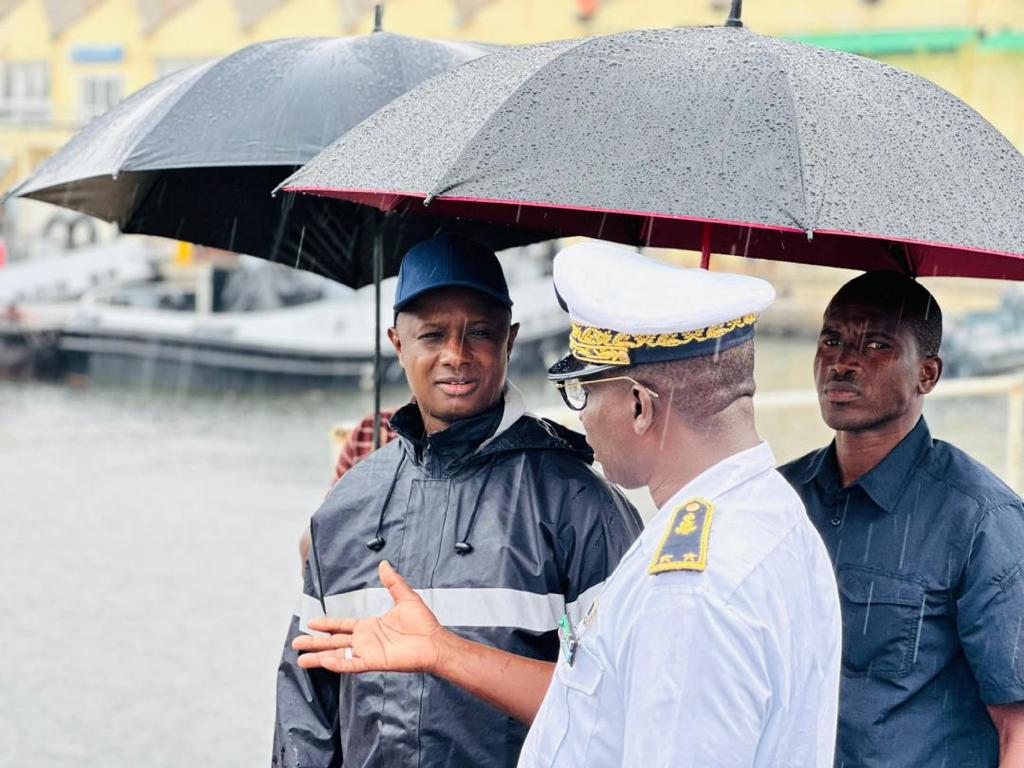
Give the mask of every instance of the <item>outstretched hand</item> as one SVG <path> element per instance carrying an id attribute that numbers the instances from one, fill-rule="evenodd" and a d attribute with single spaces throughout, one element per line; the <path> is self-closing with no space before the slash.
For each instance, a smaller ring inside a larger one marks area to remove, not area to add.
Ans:
<path id="1" fill-rule="evenodd" d="M 293 640 L 292 647 L 300 653 L 298 660 L 299 666 L 307 669 L 322 668 L 339 673 L 355 673 L 373 671 L 435 672 L 439 665 L 445 630 L 424 602 L 386 560 L 377 567 L 381 582 L 388 589 L 395 606 L 383 616 L 364 619 L 322 618 L 309 620 L 309 629 L 331 633 L 323 636 L 302 635 Z"/>
<path id="2" fill-rule="evenodd" d="M 375 671 L 424 672 L 439 676 L 528 724 L 536 715 L 552 677 L 555 664 L 519 656 L 487 645 L 465 640 L 444 628 L 421 598 L 385 560 L 378 568 L 381 581 L 388 590 L 394 602 L 392 609 L 382 616 L 364 619 L 317 619 L 309 621 L 310 630 L 328 631 L 328 635 L 296 637 L 291 646 L 299 652 L 298 665 L 307 669 L 322 668 L 339 673 L 355 673 Z"/>

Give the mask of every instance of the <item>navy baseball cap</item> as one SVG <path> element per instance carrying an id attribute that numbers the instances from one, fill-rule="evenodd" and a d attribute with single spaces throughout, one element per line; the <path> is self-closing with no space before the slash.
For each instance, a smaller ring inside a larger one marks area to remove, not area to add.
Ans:
<path id="1" fill-rule="evenodd" d="M 454 234 L 444 234 L 413 246 L 406 254 L 400 266 L 393 310 L 397 312 L 405 308 L 418 297 L 432 290 L 445 287 L 463 287 L 477 290 L 487 295 L 506 307 L 511 308 L 512 302 L 501 266 L 493 251 L 482 244 L 466 237 Z"/>

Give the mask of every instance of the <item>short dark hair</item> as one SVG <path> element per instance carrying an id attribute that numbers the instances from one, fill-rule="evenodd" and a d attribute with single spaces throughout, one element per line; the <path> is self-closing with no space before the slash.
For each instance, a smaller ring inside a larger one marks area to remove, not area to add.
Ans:
<path id="1" fill-rule="evenodd" d="M 927 358 L 938 355 L 942 337 L 942 311 L 934 297 L 926 288 L 914 279 L 901 273 L 889 271 L 872 271 L 859 276 L 846 283 L 832 298 L 830 306 L 838 302 L 857 302 L 893 313 L 900 323 L 905 323 L 914 337 L 920 353 Z"/>
<path id="2" fill-rule="evenodd" d="M 664 362 L 643 364 L 635 367 L 635 377 L 658 393 L 660 402 L 668 403 L 682 419 L 693 426 L 703 426 L 738 400 L 753 397 L 755 391 L 754 372 L 754 348 L 753 339 L 719 353 Z"/>

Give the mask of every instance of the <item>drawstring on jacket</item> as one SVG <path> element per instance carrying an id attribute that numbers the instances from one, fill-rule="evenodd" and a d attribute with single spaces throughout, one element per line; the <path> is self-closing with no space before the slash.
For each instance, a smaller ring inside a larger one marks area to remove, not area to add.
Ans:
<path id="1" fill-rule="evenodd" d="M 402 467 L 406 457 L 404 452 L 402 452 L 383 503 L 380 509 L 377 526 L 374 537 L 365 542 L 365 546 L 369 549 L 376 552 L 381 550 L 384 546 L 386 541 L 382 534 L 385 514 L 401 472 Z"/>
<path id="2" fill-rule="evenodd" d="M 456 541 L 454 548 L 456 553 L 461 556 L 472 552 L 473 548 L 469 541 L 470 534 L 472 530 L 481 499 L 494 467 L 497 462 L 493 459 L 489 465 L 486 474 L 476 497 L 464 535 Z M 456 531 L 457 529 L 457 519 L 456 521 Z"/>

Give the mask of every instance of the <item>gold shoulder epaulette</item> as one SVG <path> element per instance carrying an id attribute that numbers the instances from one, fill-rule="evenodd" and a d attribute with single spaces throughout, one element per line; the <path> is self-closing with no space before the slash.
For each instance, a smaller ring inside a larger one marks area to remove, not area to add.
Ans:
<path id="1" fill-rule="evenodd" d="M 714 507 L 709 501 L 701 498 L 692 498 L 678 506 L 670 517 L 668 526 L 656 550 L 648 569 L 649 575 L 670 571 L 685 570 L 702 571 L 706 568 L 709 540 Z"/>

